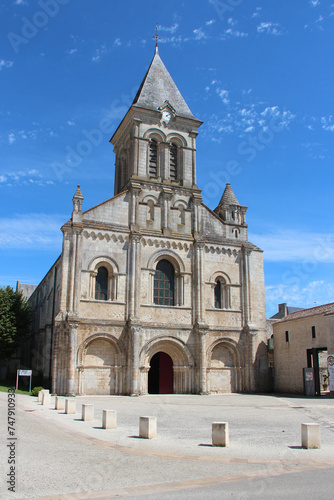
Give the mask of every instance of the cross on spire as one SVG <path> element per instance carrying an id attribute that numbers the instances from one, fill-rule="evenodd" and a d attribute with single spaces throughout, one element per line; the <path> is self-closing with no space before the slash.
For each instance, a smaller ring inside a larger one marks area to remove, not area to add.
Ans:
<path id="1" fill-rule="evenodd" d="M 157 22 L 156 24 L 156 34 L 152 36 L 153 38 L 154 40 L 155 38 L 156 43 L 156 47 L 158 47 L 158 40 L 161 40 L 161 37 L 158 36 L 158 26 L 159 26 Z"/>

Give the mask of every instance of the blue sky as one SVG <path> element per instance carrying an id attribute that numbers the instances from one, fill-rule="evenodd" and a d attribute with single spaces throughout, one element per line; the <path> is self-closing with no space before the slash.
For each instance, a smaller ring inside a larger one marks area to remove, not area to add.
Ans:
<path id="1" fill-rule="evenodd" d="M 287 302 L 292 306 L 310 307 L 334 300 L 333 174 L 334 136 L 333 62 L 334 58 L 334 0 L 279 0 L 193 0 L 181 1 L 133 0 L 125 2 L 74 0 L 0 0 L 0 80 L 1 84 L 0 131 L 0 253 L 0 286 L 15 285 L 17 281 L 37 284 L 60 254 L 62 241 L 60 227 L 71 215 L 73 195 L 79 183 L 85 199 L 83 208 L 87 209 L 113 196 L 114 156 L 109 139 L 127 110 L 153 57 L 155 25 L 159 22 L 159 53 L 194 115 L 203 121 L 197 143 L 197 180 L 206 204 L 212 209 L 217 206 L 226 182 L 230 182 L 240 203 L 248 206 L 249 239 L 264 250 L 267 314 L 275 314 L 279 302 Z"/>

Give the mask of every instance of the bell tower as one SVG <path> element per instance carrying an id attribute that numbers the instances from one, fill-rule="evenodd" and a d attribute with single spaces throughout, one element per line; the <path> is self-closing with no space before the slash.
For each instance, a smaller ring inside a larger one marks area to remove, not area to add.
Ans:
<path id="1" fill-rule="evenodd" d="M 156 45 L 153 59 L 130 108 L 123 119 L 110 141 L 114 146 L 114 151 L 116 155 L 115 170 L 115 195 L 129 188 L 135 182 L 139 186 L 164 187 L 174 189 L 181 188 L 199 192 L 196 182 L 196 139 L 201 121 L 194 117 L 161 59 Z"/>

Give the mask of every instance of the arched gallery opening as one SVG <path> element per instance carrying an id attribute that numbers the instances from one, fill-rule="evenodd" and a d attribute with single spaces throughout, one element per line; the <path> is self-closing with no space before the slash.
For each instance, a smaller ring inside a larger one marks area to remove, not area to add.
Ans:
<path id="1" fill-rule="evenodd" d="M 173 394 L 173 362 L 171 357 L 167 354 L 161 351 L 153 356 L 150 361 L 150 368 L 148 374 L 148 394 Z"/>

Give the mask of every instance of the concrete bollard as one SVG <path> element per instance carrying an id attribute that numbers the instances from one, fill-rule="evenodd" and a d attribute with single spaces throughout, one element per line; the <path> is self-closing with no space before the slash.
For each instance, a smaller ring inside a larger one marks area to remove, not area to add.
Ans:
<path id="1" fill-rule="evenodd" d="M 105 429 L 115 429 L 116 427 L 117 413 L 115 410 L 103 410 L 102 417 L 102 428 Z"/>
<path id="2" fill-rule="evenodd" d="M 48 392 L 50 391 L 48 390 L 43 390 L 45 389 L 41 390 L 38 393 L 38 402 L 42 403 L 42 401 L 43 393 Z"/>
<path id="3" fill-rule="evenodd" d="M 212 446 L 216 446 L 225 447 L 229 446 L 229 431 L 228 422 L 216 422 L 212 423 Z"/>
<path id="4" fill-rule="evenodd" d="M 50 405 L 51 401 L 51 396 L 49 392 L 49 391 L 47 392 L 43 392 L 42 399 L 42 405 Z"/>
<path id="5" fill-rule="evenodd" d="M 60 396 L 56 396 L 55 401 L 55 409 L 60 410 L 64 410 L 65 404 L 65 398 Z"/>
<path id="6" fill-rule="evenodd" d="M 139 437 L 147 439 L 155 438 L 157 435 L 157 417 L 149 416 L 143 416 L 145 417 L 140 417 L 139 428 Z"/>
<path id="7" fill-rule="evenodd" d="M 90 421 L 94 419 L 94 406 L 91 404 L 83 404 L 82 407 L 82 420 L 85 421 Z"/>
<path id="8" fill-rule="evenodd" d="M 301 423 L 301 443 L 303 448 L 312 449 L 321 449 L 321 438 L 320 425 L 315 423 Z"/>
<path id="9" fill-rule="evenodd" d="M 65 413 L 68 414 L 74 414 L 76 410 L 76 403 L 75 399 L 73 399 L 65 398 Z"/>

